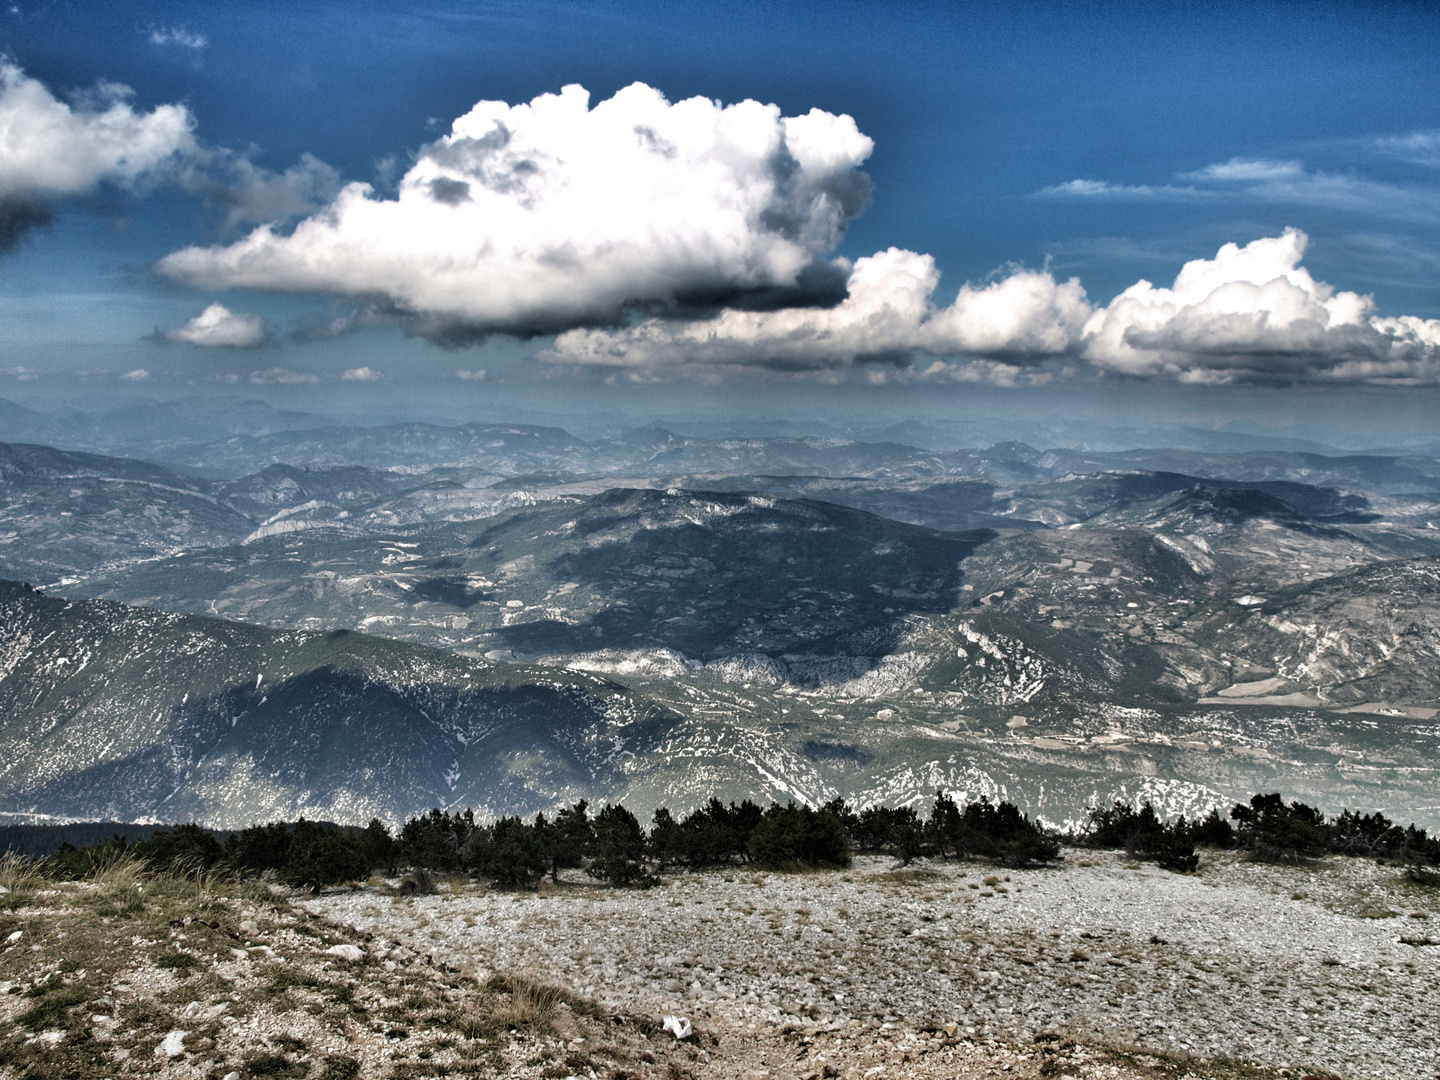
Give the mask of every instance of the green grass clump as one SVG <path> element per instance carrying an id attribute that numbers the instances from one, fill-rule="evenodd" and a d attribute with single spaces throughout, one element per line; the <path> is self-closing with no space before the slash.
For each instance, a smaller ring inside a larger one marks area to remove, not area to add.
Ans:
<path id="1" fill-rule="evenodd" d="M 345 1056 L 334 1055 L 325 1057 L 317 1080 L 353 1080 L 360 1075 L 360 1064 L 356 1059 Z"/>
<path id="2" fill-rule="evenodd" d="M 293 990 L 316 990 L 326 986 L 319 978 L 307 972 L 287 967 L 276 974 L 266 988 L 264 993 L 269 997 L 277 997 Z"/>
<path id="3" fill-rule="evenodd" d="M 178 950 L 174 950 L 160 955 L 155 962 L 157 967 L 168 970 L 172 970 L 182 975 L 186 974 L 201 963 L 193 954 Z"/>
<path id="4" fill-rule="evenodd" d="M 289 1078 L 296 1080 L 305 1076 L 308 1071 L 307 1066 L 284 1054 L 274 1053 L 266 1053 L 250 1057 L 244 1063 L 243 1069 L 245 1076 L 256 1078 L 276 1078 L 282 1080 Z"/>
<path id="5" fill-rule="evenodd" d="M 66 1027 L 68 1023 L 68 1013 L 70 1009 L 87 1001 L 89 996 L 82 988 L 62 985 L 42 990 L 35 1004 L 21 1013 L 17 1020 L 22 1027 L 33 1032 Z"/>

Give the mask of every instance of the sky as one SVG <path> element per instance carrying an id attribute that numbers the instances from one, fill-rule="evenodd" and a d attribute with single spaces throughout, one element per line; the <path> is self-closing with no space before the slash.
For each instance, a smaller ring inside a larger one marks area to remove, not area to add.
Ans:
<path id="1" fill-rule="evenodd" d="M 854 417 L 1074 416 L 1135 426 L 1142 419 L 1282 432 L 1349 447 L 1436 439 L 1440 351 L 1440 10 L 1424 4 L 730 4 L 504 3 L 388 4 L 16 3 L 0 13 L 0 396 L 39 406 L 234 394 L 343 415 L 449 419 L 521 414 Z"/>

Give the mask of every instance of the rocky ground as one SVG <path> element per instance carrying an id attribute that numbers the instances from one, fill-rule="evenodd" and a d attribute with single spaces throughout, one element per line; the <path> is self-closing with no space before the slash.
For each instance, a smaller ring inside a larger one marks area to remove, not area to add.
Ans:
<path id="1" fill-rule="evenodd" d="M 648 1018 L 611 1013 L 573 995 L 511 973 L 477 981 L 411 954 L 379 964 L 359 934 L 291 906 L 283 891 L 212 877 L 151 876 L 131 861 L 85 882 L 52 882 L 15 870 L 7 856 L 0 868 L 0 1077 L 30 1080 L 95 1080 L 150 1075 L 175 1080 L 349 1080 L 365 1078 L 621 1076 L 623 1065 L 679 1078 L 708 1055 L 696 1038 L 680 1044 Z"/>
<path id="2" fill-rule="evenodd" d="M 1338 859 L 1287 869 L 1214 856 L 1196 876 L 1173 876 L 1113 855 L 1070 851 L 1063 868 L 1010 873 L 969 865 L 894 867 L 890 859 L 862 859 L 847 873 L 779 874 L 736 870 L 667 875 L 657 889 L 621 892 L 577 879 L 527 894 L 492 892 L 463 880 L 443 883 L 437 895 L 407 896 L 380 882 L 305 899 L 278 887 L 208 876 L 153 875 L 129 861 L 81 882 L 55 882 L 11 859 L 0 860 L 0 1080 L 93 1080 L 144 1075 L 183 1080 L 505 1077 L 528 1080 L 820 1080 L 1050 1078 L 1077 1080 L 1250 1080 L 1436 1077 L 1440 894 L 1367 862 Z M 661 1026 L 667 1015 L 688 1017 L 695 1030 L 679 1042 Z"/>
<path id="3" fill-rule="evenodd" d="M 973 865 L 933 864 L 896 869 L 891 859 L 861 859 L 845 873 L 781 874 L 742 870 L 669 875 L 652 891 L 615 891 L 576 879 L 529 894 L 490 893 L 468 885 L 427 897 L 396 898 L 375 888 L 327 895 L 305 905 L 311 912 L 372 937 L 367 945 L 384 969 L 420 955 L 482 982 L 493 973 L 522 971 L 559 984 L 605 1009 L 636 1016 L 686 1015 L 719 1049 L 706 1074 L 829 1075 L 969 1075 L 968 1069 L 1055 1075 L 1159 1075 L 1179 1062 L 1232 1061 L 1302 1073 L 1396 1080 L 1440 1077 L 1435 1048 L 1440 1039 L 1440 894 L 1365 860 L 1335 858 L 1304 867 L 1262 866 L 1228 855 L 1209 855 L 1197 876 L 1173 875 L 1110 853 L 1070 852 L 1062 869 L 1003 872 Z"/>
<path id="4" fill-rule="evenodd" d="M 1084 1077 L 1096 1080 L 1260 1080 L 1294 1073 L 1195 1063 L 1099 1040 L 1052 1034 L 1027 1044 L 963 1033 L 955 1023 L 934 1031 L 859 1022 L 779 1026 L 706 1020 L 679 1041 L 648 1011 L 606 1006 L 531 974 L 456 968 L 299 908 L 277 887 L 246 885 L 214 875 L 152 875 L 130 860 L 82 882 L 55 882 L 8 858 L 0 860 L 0 1076 L 8 1080 L 82 1080 L 142 1076 L 179 1080 L 322 1080 L 502 1077 L 530 1080 L 637 1080 L 644 1076 L 676 1080 L 815 1080 L 887 1076 L 978 1080 L 982 1077 Z M 421 912 L 439 902 L 428 898 L 415 905 Z"/>

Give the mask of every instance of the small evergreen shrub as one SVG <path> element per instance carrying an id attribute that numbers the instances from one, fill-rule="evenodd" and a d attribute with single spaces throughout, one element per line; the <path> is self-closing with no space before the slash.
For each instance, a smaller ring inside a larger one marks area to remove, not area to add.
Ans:
<path id="1" fill-rule="evenodd" d="M 429 813 L 406 820 L 398 839 L 400 861 L 412 866 L 423 866 L 435 871 L 452 872 L 464 869 L 466 860 L 463 854 L 467 842 L 477 829 L 472 809 L 453 814 L 433 808 Z"/>
<path id="2" fill-rule="evenodd" d="M 646 835 L 636 816 L 620 804 L 604 806 L 595 816 L 589 854 L 592 860 L 586 870 L 590 876 L 614 886 L 639 885 L 647 886 L 657 881 L 648 869 L 646 860 L 648 844 Z"/>
<path id="3" fill-rule="evenodd" d="M 560 869 L 576 869 L 583 866 L 585 855 L 593 840 L 593 826 L 587 814 L 588 804 L 583 798 L 570 807 L 559 811 L 553 824 L 547 823 L 543 814 L 537 814 L 535 826 L 544 854 L 548 861 L 552 880 L 558 883 Z"/>
<path id="4" fill-rule="evenodd" d="M 470 849 L 474 869 L 480 874 L 493 880 L 498 887 L 513 889 L 532 889 L 551 864 L 542 842 L 541 831 L 533 826 L 528 826 L 518 817 L 505 817 L 498 820 L 482 841 Z"/>
<path id="5" fill-rule="evenodd" d="M 1235 845 L 1235 830 L 1228 820 L 1220 815 L 1219 810 L 1213 807 L 1205 818 L 1193 823 L 1190 827 L 1190 836 L 1196 845 L 1209 848 L 1228 849 Z"/>
<path id="6" fill-rule="evenodd" d="M 138 857 L 146 860 L 160 870 L 177 866 L 210 870 L 225 858 L 225 849 L 212 831 L 192 822 L 156 831 L 149 838 L 137 842 L 131 850 Z"/>
<path id="7" fill-rule="evenodd" d="M 889 808 L 881 806 L 872 806 L 859 813 L 856 829 L 856 843 L 865 850 L 885 851 L 894 855 L 905 865 L 927 852 L 927 838 L 924 827 L 914 807 Z"/>
<path id="8" fill-rule="evenodd" d="M 791 802 L 785 806 L 774 804 L 765 812 L 749 839 L 749 849 L 756 864 L 775 868 L 801 867 L 822 868 L 841 868 L 850 866 L 849 839 L 839 818 L 827 809 L 817 810 Z"/>
<path id="9" fill-rule="evenodd" d="M 750 840 L 763 815 L 761 808 L 750 800 L 727 805 L 714 797 L 709 802 L 678 821 L 664 806 L 655 812 L 650 837 L 650 854 L 661 867 L 680 865 L 696 868 L 749 861 L 752 857 L 749 846 Z"/>
<path id="10" fill-rule="evenodd" d="M 117 873 L 130 879 L 160 870 L 230 871 L 314 889 L 363 878 L 377 868 L 408 871 L 399 891 L 412 895 L 434 893 L 436 875 L 463 872 L 491 879 L 500 888 L 533 889 L 547 872 L 557 882 L 562 869 L 582 869 L 594 879 L 616 886 L 654 884 L 658 869 L 746 864 L 783 868 L 845 867 L 855 851 L 883 852 L 906 864 L 921 856 L 981 860 L 1014 867 L 1051 863 L 1060 857 L 1060 841 L 1008 802 L 983 798 L 962 807 L 941 791 L 924 819 L 914 807 L 869 807 L 858 813 L 840 798 L 819 807 L 711 800 L 678 820 L 666 807 L 656 810 L 648 834 L 633 813 L 620 804 L 607 805 L 592 817 L 584 800 L 529 822 L 508 816 L 488 826 L 476 823 L 473 812 L 430 811 L 407 820 L 396 838 L 378 818 L 363 829 L 304 820 L 257 825 L 229 834 L 222 845 L 217 834 L 193 823 L 158 829 L 133 847 L 118 835 L 85 848 L 63 843 L 42 863 L 7 855 L 0 862 L 0 877 L 8 890 L 0 907 L 20 907 L 44 877 L 106 881 Z M 1320 857 L 1331 852 L 1401 864 L 1417 882 L 1440 884 L 1440 839 L 1413 825 L 1403 829 L 1378 812 L 1367 814 L 1346 810 L 1330 820 L 1318 809 L 1268 793 L 1232 808 L 1229 821 L 1215 810 L 1197 821 L 1162 822 L 1152 805 L 1115 804 L 1093 809 L 1077 844 L 1120 850 L 1181 873 L 1198 868 L 1196 846 L 1241 848 L 1256 858 L 1288 861 Z M 141 903 L 127 888 L 128 903 Z"/>
<path id="11" fill-rule="evenodd" d="M 1331 832 L 1321 811 L 1298 801 L 1286 805 L 1278 793 L 1252 796 L 1249 805 L 1237 804 L 1231 809 L 1231 816 L 1237 823 L 1237 845 L 1250 853 L 1253 858 L 1265 861 L 1292 862 L 1321 857 L 1331 851 Z"/>
<path id="12" fill-rule="evenodd" d="M 1196 829 L 1188 826 L 1183 816 L 1170 823 L 1163 822 L 1148 801 L 1137 811 L 1131 805 L 1116 801 L 1111 807 L 1097 807 L 1090 811 L 1088 826 L 1080 841 L 1087 846 L 1099 848 L 1124 849 L 1132 858 L 1153 859 L 1163 869 L 1184 873 L 1195 872 L 1199 864 L 1195 837 Z"/>

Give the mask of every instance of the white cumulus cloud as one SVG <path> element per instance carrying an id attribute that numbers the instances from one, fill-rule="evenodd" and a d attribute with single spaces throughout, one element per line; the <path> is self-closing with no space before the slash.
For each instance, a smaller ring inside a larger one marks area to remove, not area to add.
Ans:
<path id="1" fill-rule="evenodd" d="M 342 377 L 343 381 L 357 381 L 362 382 L 379 381 L 380 375 L 367 366 L 344 370 Z"/>
<path id="2" fill-rule="evenodd" d="M 28 227 L 48 219 L 47 204 L 57 199 L 87 195 L 104 183 L 133 186 L 195 151 L 192 116 L 182 104 L 161 105 L 148 112 L 136 111 L 129 102 L 129 89 L 109 83 L 73 106 L 56 98 L 42 83 L 28 76 L 14 63 L 0 60 L 0 248 L 12 246 Z"/>
<path id="3" fill-rule="evenodd" d="M 1308 238 L 1294 229 L 1246 245 L 1226 244 L 1214 258 L 1187 262 L 1169 289 L 1141 280 L 1103 307 L 1092 307 L 1078 279 L 1059 282 L 1048 272 L 1017 270 L 986 285 L 965 285 L 948 307 L 932 303 L 939 276 L 930 256 L 894 249 L 855 262 L 846 299 L 836 307 L 754 312 L 730 310 L 704 320 L 649 319 L 620 330 L 584 329 L 563 333 L 539 361 L 626 370 L 637 376 L 747 368 L 826 372 L 877 361 L 906 366 L 916 354 L 971 358 L 965 363 L 934 362 L 913 372 L 917 378 L 1020 386 L 1053 376 L 1036 368 L 1036 361 L 1057 357 L 1083 362 L 1073 370 L 1194 382 L 1278 381 L 1440 382 L 1440 320 L 1378 316 L 1372 299 L 1319 282 L 1301 264 Z"/>
<path id="4" fill-rule="evenodd" d="M 391 320 L 444 346 L 463 346 L 497 333 L 558 336 L 535 358 L 559 366 L 617 371 L 639 379 L 764 369 L 843 379 L 852 368 L 871 380 L 906 378 L 1022 385 L 1072 370 L 1201 382 L 1306 380 L 1440 382 L 1440 320 L 1379 316 L 1372 299 L 1319 282 L 1301 265 L 1307 238 L 1295 229 L 1187 263 L 1170 288 L 1139 281 L 1103 307 L 1093 306 L 1079 280 L 1021 268 L 963 288 L 948 306 L 934 301 L 940 275 L 931 255 L 893 248 L 854 261 L 829 258 L 872 190 L 861 168 L 874 147 L 850 117 L 816 110 L 788 118 L 774 105 L 693 98 L 674 103 L 638 82 L 592 107 L 588 92 L 575 84 L 518 105 L 482 100 L 420 153 L 390 199 L 307 156 L 285 173 L 268 173 L 239 156 L 209 150 L 195 157 L 197 176 L 227 175 L 231 223 L 265 221 L 237 242 L 175 251 L 156 267 L 175 281 L 201 288 L 244 288 L 337 296 L 342 306 L 294 331 L 302 341 Z M 1234 157 L 1150 186 L 1076 180 L 1037 193 L 1051 199 L 1259 200 L 1352 210 L 1418 221 L 1440 221 L 1440 198 L 1432 187 L 1398 185 L 1313 170 L 1294 160 Z M 214 305 L 200 318 L 165 336 L 199 343 L 260 344 L 264 324 Z M 1430 152 L 1433 133 L 1421 132 L 1392 149 L 1418 160 Z M 288 233 L 279 223 L 303 217 Z"/>
<path id="5" fill-rule="evenodd" d="M 1060 355 L 1071 351 L 1092 308 L 1078 279 L 1059 282 L 1048 272 L 1020 270 L 983 287 L 963 285 L 953 304 L 934 313 L 919 329 L 916 345 L 925 352 L 940 355 L 972 354 L 991 357 Z"/>
<path id="6" fill-rule="evenodd" d="M 1308 243 L 1304 233 L 1290 228 L 1282 236 L 1258 239 L 1246 245 L 1225 244 L 1214 258 L 1186 262 L 1171 288 L 1157 287 L 1142 279 L 1092 315 L 1084 327 L 1083 357 L 1100 370 L 1139 376 L 1166 375 L 1193 382 L 1227 382 L 1239 379 L 1296 379 L 1428 382 L 1440 379 L 1440 321 L 1412 317 L 1382 318 L 1375 314 L 1373 299 L 1319 282 L 1300 264 Z"/>
<path id="7" fill-rule="evenodd" d="M 893 248 L 856 261 L 848 279 L 846 299 L 834 308 L 792 308 L 761 312 L 726 310 L 714 318 L 698 320 L 651 319 L 620 331 L 575 330 L 559 335 L 553 348 L 537 356 L 551 362 L 655 371 L 686 367 L 758 367 L 802 371 L 840 368 L 876 359 L 903 363 L 917 350 L 939 355 L 1042 356 L 1070 352 L 1091 309 L 1077 280 L 1059 283 L 1048 273 L 1021 270 L 987 286 L 963 286 L 953 305 L 938 309 L 931 299 L 940 278 L 931 256 Z"/>
<path id="8" fill-rule="evenodd" d="M 844 270 L 822 261 L 869 199 L 870 181 L 859 169 L 874 146 L 849 117 L 816 110 L 786 118 L 777 106 L 748 101 L 726 106 L 702 97 L 671 103 L 658 91 L 638 82 L 592 108 L 587 91 L 575 85 L 519 105 L 484 100 L 454 122 L 450 133 L 425 149 L 401 181 L 396 199 L 379 198 L 366 183 L 347 184 L 324 210 L 300 222 L 288 236 L 264 225 L 234 245 L 178 250 L 157 267 L 173 279 L 208 289 L 236 287 L 351 296 L 388 305 L 414 331 L 443 343 L 460 344 L 494 332 L 537 333 L 589 325 L 622 325 L 627 310 L 766 306 L 843 297 Z"/>
<path id="9" fill-rule="evenodd" d="M 260 316 L 235 313 L 219 303 L 212 303 L 200 314 L 180 327 L 160 332 L 159 336 L 169 341 L 194 345 L 242 348 L 258 347 L 266 342 L 268 337 L 264 321 Z"/>

